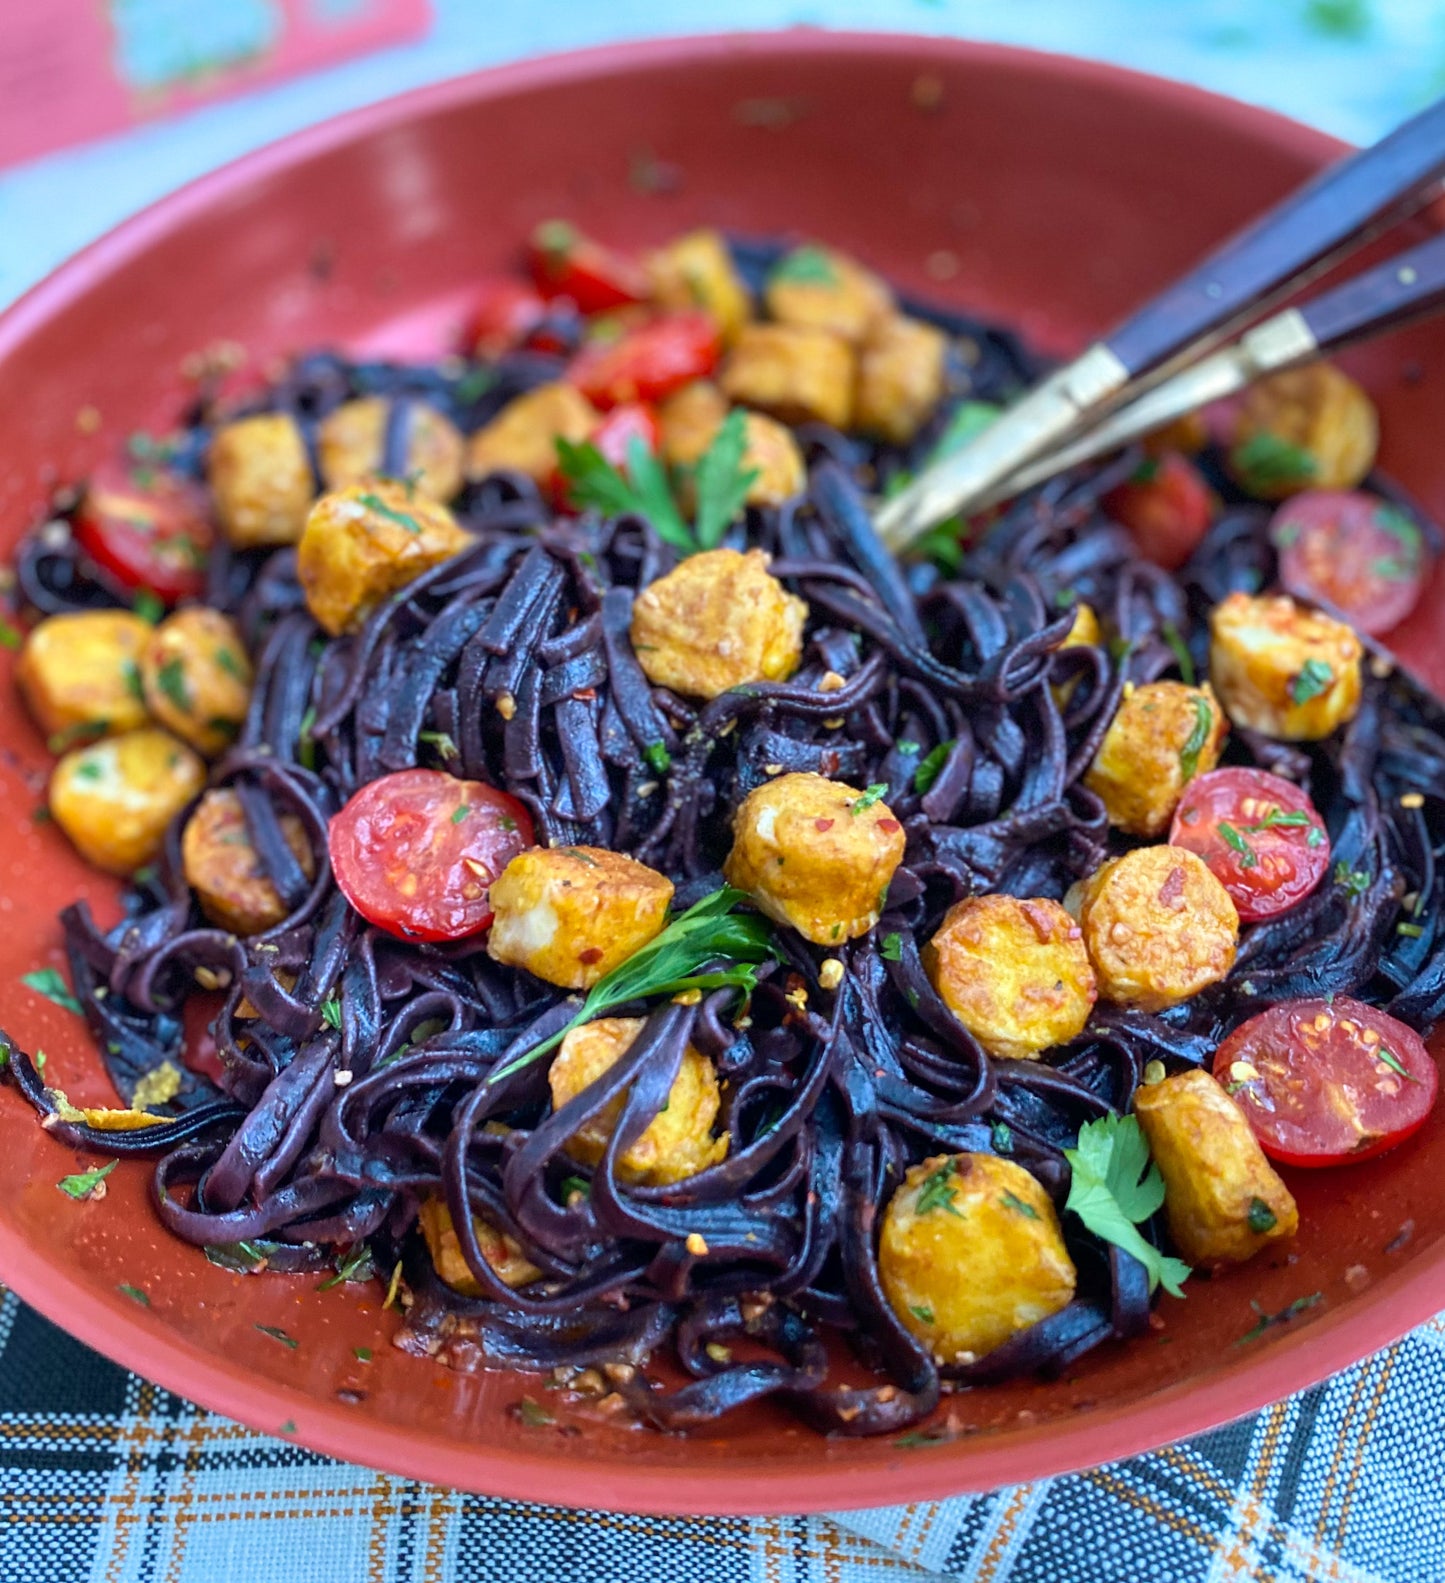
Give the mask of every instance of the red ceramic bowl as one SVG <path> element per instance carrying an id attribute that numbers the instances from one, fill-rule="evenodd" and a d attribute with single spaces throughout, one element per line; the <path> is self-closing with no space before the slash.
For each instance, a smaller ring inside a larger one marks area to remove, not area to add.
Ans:
<path id="1" fill-rule="evenodd" d="M 0 319 L 0 532 L 8 545 L 31 523 L 54 482 L 81 475 L 131 430 L 175 417 L 187 356 L 221 339 L 243 342 L 255 366 L 315 342 L 433 351 L 465 311 L 472 281 L 509 265 L 533 223 L 563 213 L 610 240 L 648 243 L 701 221 L 758 233 L 797 230 L 851 249 L 905 286 L 1008 318 L 1054 349 L 1077 346 L 1340 150 L 1330 139 L 1253 109 L 1098 65 L 949 42 L 798 33 L 634 45 L 524 64 L 413 94 L 294 137 L 184 189 L 86 251 Z M 788 1512 L 935 1497 L 1095 1465 L 1222 1423 L 1347 1365 L 1445 1307 L 1445 1108 L 1396 1154 L 1351 1169 L 1298 1176 L 1302 1231 L 1292 1252 L 1162 1302 L 1163 1330 L 1131 1346 L 1099 1349 L 1061 1383 L 1026 1381 L 950 1399 L 938 1445 L 822 1439 L 763 1409 L 683 1440 L 578 1416 L 579 1434 L 518 1422 L 514 1406 L 536 1383 L 501 1374 L 458 1376 L 387 1347 L 395 1322 L 371 1289 L 232 1275 L 163 1234 L 148 1207 L 144 1166 L 117 1169 L 104 1202 L 73 1204 L 54 1184 L 84 1162 L 49 1139 L 11 1089 L 0 1090 L 0 1276 L 49 1317 L 116 1360 L 224 1414 L 340 1457 L 475 1491 L 555 1502 L 673 1513 Z M 9 1032 L 49 1053 L 48 1074 L 77 1097 L 103 1098 L 104 1086 L 77 1019 L 18 986 L 22 972 L 61 961 L 54 909 L 77 894 L 113 910 L 113 890 L 34 817 L 47 764 L 41 743 L 0 677 L 1 977 Z M 1437 443 L 1445 332 L 1436 327 L 1376 345 L 1353 364 L 1382 407 L 1386 464 L 1445 516 L 1445 454 Z M 1445 654 L 1427 635 L 1443 611 L 1438 583 L 1403 643 L 1422 671 L 1445 678 Z M 1257 1315 L 1318 1291 L 1323 1299 L 1295 1322 L 1241 1346 Z M 280 1326 L 300 1344 L 281 1346 L 256 1325 Z"/>

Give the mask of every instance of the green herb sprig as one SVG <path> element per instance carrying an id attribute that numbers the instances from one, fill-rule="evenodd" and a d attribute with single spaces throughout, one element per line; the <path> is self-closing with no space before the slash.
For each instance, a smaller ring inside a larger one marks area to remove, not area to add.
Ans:
<path id="1" fill-rule="evenodd" d="M 55 968 L 48 967 L 23 974 L 20 981 L 23 985 L 65 1010 L 80 1015 L 83 1008 L 66 983 L 63 977 Z"/>
<path id="2" fill-rule="evenodd" d="M 746 893 L 725 885 L 674 918 L 660 934 L 592 985 L 577 1013 L 562 1029 L 494 1071 L 489 1078 L 493 1083 L 535 1063 L 561 1043 L 568 1032 L 630 1001 L 735 986 L 749 996 L 757 985 L 757 967 L 772 955 L 771 927 L 760 915 L 735 913 L 734 908 L 748 898 Z"/>
<path id="3" fill-rule="evenodd" d="M 742 466 L 747 444 L 746 415 L 737 409 L 727 416 L 693 472 L 697 504 L 692 525 L 684 518 L 665 467 L 636 434 L 628 439 L 625 473 L 607 460 L 592 442 L 573 443 L 558 437 L 556 444 L 560 468 L 575 503 L 614 516 L 632 512 L 646 517 L 660 537 L 686 555 L 716 548 L 741 509 L 746 493 L 759 474 Z"/>
<path id="4" fill-rule="evenodd" d="M 1196 774 L 1201 754 L 1207 742 L 1214 723 L 1213 710 L 1208 700 L 1201 695 L 1194 698 L 1195 720 L 1189 735 L 1180 751 L 1179 757 L 1182 780 L 1189 781 Z"/>
<path id="5" fill-rule="evenodd" d="M 1073 1173 L 1066 1205 L 1093 1234 L 1137 1258 L 1146 1268 L 1151 1293 L 1160 1286 L 1173 1296 L 1183 1297 L 1182 1284 L 1192 1272 L 1181 1260 L 1161 1254 L 1136 1229 L 1163 1205 L 1165 1187 L 1157 1166 L 1150 1159 L 1148 1144 L 1134 1115 L 1101 1117 L 1082 1126 L 1076 1148 L 1063 1151 Z"/>

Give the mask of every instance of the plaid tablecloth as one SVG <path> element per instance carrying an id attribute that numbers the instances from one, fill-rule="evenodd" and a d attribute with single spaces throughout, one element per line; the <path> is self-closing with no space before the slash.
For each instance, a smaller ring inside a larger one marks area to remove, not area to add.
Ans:
<path id="1" fill-rule="evenodd" d="M 924 1583 L 937 1578 L 993 1583 L 1323 1583 L 1442 1583 L 1445 1564 L 1445 1316 L 1337 1378 L 1226 1429 L 1090 1473 L 1006 1488 L 992 1495 L 817 1517 L 686 1520 L 590 1512 L 474 1497 L 333 1461 L 219 1418 L 105 1361 L 6 1294 L 0 1317 L 0 1583 L 607 1583 Z"/>

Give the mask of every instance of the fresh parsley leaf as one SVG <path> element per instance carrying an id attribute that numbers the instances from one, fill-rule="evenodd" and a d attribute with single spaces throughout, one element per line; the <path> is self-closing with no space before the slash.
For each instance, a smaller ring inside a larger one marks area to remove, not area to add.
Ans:
<path id="1" fill-rule="evenodd" d="M 344 1256 L 338 1256 L 336 1263 L 336 1273 L 325 1280 L 317 1287 L 317 1291 L 326 1291 L 346 1282 L 365 1282 L 374 1278 L 376 1272 L 372 1251 L 366 1243 L 360 1243 Z"/>
<path id="2" fill-rule="evenodd" d="M 554 1417 L 530 1396 L 523 1395 L 517 1406 L 517 1416 L 523 1424 L 532 1427 L 545 1427 L 555 1423 Z"/>
<path id="3" fill-rule="evenodd" d="M 11 623 L 7 620 L 0 618 L 0 646 L 15 652 L 22 648 L 24 640 L 23 634 Z"/>
<path id="4" fill-rule="evenodd" d="M 1312 656 L 1305 661 L 1298 674 L 1293 678 L 1290 688 L 1290 699 L 1297 705 L 1301 705 L 1322 694 L 1332 686 L 1335 679 L 1332 669 L 1328 664 Z"/>
<path id="5" fill-rule="evenodd" d="M 150 625 L 156 625 L 163 619 L 165 612 L 165 605 L 158 595 L 148 588 L 140 588 L 134 596 L 132 607 L 134 614 Z"/>
<path id="6" fill-rule="evenodd" d="M 672 762 L 670 753 L 662 741 L 657 741 L 647 745 L 644 751 L 644 759 L 656 774 L 665 774 Z"/>
<path id="7" fill-rule="evenodd" d="M 1013 1149 L 1013 1136 L 1011 1128 L 1004 1122 L 993 1122 L 991 1129 L 991 1139 L 994 1150 L 1000 1155 L 1012 1153 Z"/>
<path id="8" fill-rule="evenodd" d="M 1307 484 L 1317 476 L 1318 468 L 1315 458 L 1309 451 L 1262 430 L 1235 447 L 1230 454 L 1230 467 L 1242 487 L 1252 494 L 1265 494 L 1281 486 Z"/>
<path id="9" fill-rule="evenodd" d="M 1196 683 L 1196 670 L 1192 656 L 1177 626 L 1172 622 L 1165 622 L 1161 629 L 1162 636 L 1174 655 L 1183 683 L 1187 686 L 1193 687 Z"/>
<path id="10" fill-rule="evenodd" d="M 1179 754 L 1181 774 L 1184 781 L 1192 780 L 1198 769 L 1199 759 L 1214 724 L 1213 710 L 1208 700 L 1201 695 L 1194 698 L 1195 720 L 1192 729 Z"/>
<path id="11" fill-rule="evenodd" d="M 128 1297 L 139 1305 L 148 1308 L 152 1305 L 148 1295 L 141 1289 L 129 1283 L 118 1283 L 117 1290 Z"/>
<path id="12" fill-rule="evenodd" d="M 957 1218 L 964 1218 L 954 1204 L 956 1190 L 951 1181 L 955 1171 L 956 1161 L 951 1156 L 930 1173 L 922 1182 L 915 1202 L 914 1211 L 917 1216 L 927 1215 L 937 1209 L 941 1209 Z"/>
<path id="13" fill-rule="evenodd" d="M 451 816 L 451 821 L 454 825 L 462 823 L 468 816 L 472 810 L 470 805 L 466 803 L 460 803 Z"/>
<path id="14" fill-rule="evenodd" d="M 1063 1151 L 1073 1173 L 1066 1206 L 1095 1235 L 1137 1258 L 1146 1268 L 1151 1292 L 1161 1285 L 1173 1296 L 1183 1296 L 1182 1283 L 1192 1272 L 1181 1260 L 1160 1254 L 1136 1229 L 1162 1206 L 1165 1186 L 1156 1165 L 1150 1160 L 1147 1142 L 1135 1116 L 1107 1116 L 1083 1124 L 1076 1148 Z"/>
<path id="15" fill-rule="evenodd" d="M 891 932 L 884 936 L 880 949 L 880 953 L 884 960 L 896 962 L 901 961 L 902 951 L 902 936 L 897 932 Z"/>
<path id="16" fill-rule="evenodd" d="M 931 1325 L 935 1323 L 935 1316 L 931 1308 L 923 1305 L 909 1305 L 909 1312 L 922 1323 Z"/>
<path id="17" fill-rule="evenodd" d="M 849 811 L 851 816 L 855 817 L 878 803 L 889 789 L 887 783 L 873 783 L 868 786 L 850 806 Z"/>
<path id="18" fill-rule="evenodd" d="M 414 517 L 407 513 L 395 510 L 376 494 L 371 492 L 363 492 L 356 497 L 357 503 L 415 536 L 422 534 L 422 526 Z"/>
<path id="19" fill-rule="evenodd" d="M 747 446 L 746 414 L 740 409 L 734 409 L 723 422 L 697 466 L 695 474 L 697 505 L 695 516 L 695 537 L 703 550 L 716 548 L 743 507 L 747 492 L 759 475 L 758 468 L 744 469 L 743 462 Z"/>
<path id="20" fill-rule="evenodd" d="M 132 698 L 139 702 L 144 702 L 144 688 L 140 669 L 135 660 L 127 658 L 122 663 L 122 674 L 127 691 Z"/>
<path id="21" fill-rule="evenodd" d="M 265 1238 L 224 1244 L 208 1245 L 203 1250 L 208 1261 L 220 1267 L 239 1273 L 253 1274 L 265 1269 L 268 1255 L 281 1245 Z"/>
<path id="22" fill-rule="evenodd" d="M 562 1181 L 561 1186 L 562 1202 L 568 1205 L 574 1196 L 580 1194 L 582 1198 L 587 1199 L 591 1197 L 591 1185 L 588 1180 L 576 1175 L 570 1175 Z"/>
<path id="23" fill-rule="evenodd" d="M 827 285 L 837 284 L 838 276 L 835 266 L 825 250 L 815 244 L 805 244 L 792 250 L 775 265 L 768 278 L 770 284 L 774 282 Z"/>
<path id="24" fill-rule="evenodd" d="M 640 999 L 674 995 L 685 991 L 735 987 L 750 995 L 757 984 L 757 966 L 772 955 L 772 933 L 767 920 L 755 914 L 737 914 L 733 908 L 749 899 L 746 893 L 724 885 L 672 920 L 662 932 L 593 985 L 572 1020 L 548 1038 L 490 1073 L 488 1081 L 495 1082 L 532 1064 L 554 1049 L 571 1029 L 605 1014 L 609 1009 Z"/>
<path id="25" fill-rule="evenodd" d="M 1277 1217 L 1268 1204 L 1258 1197 L 1251 1197 L 1248 1212 L 1248 1223 L 1250 1231 L 1261 1235 L 1273 1230 L 1277 1223 Z"/>
<path id="26" fill-rule="evenodd" d="M 957 743 L 952 738 L 938 745 L 922 760 L 914 771 L 913 780 L 913 789 L 921 795 L 925 794 L 932 788 Z"/>
<path id="27" fill-rule="evenodd" d="M 300 1344 L 282 1328 L 259 1323 L 255 1323 L 254 1328 L 292 1350 L 296 1350 Z"/>
<path id="28" fill-rule="evenodd" d="M 460 758 L 460 752 L 453 738 L 447 733 L 431 731 L 419 732 L 418 741 L 434 748 L 441 758 L 456 760 Z"/>
<path id="29" fill-rule="evenodd" d="M 362 1363 L 369 1363 L 373 1357 L 373 1352 L 371 1348 L 363 1346 L 355 1346 L 353 1349 L 354 1356 Z"/>
<path id="30" fill-rule="evenodd" d="M 1033 1220 L 1039 1219 L 1038 1212 L 1030 1205 L 1008 1190 L 1001 1195 L 1001 1202 L 1008 1208 Z"/>
<path id="31" fill-rule="evenodd" d="M 105 1165 L 87 1171 L 66 1176 L 57 1183 L 59 1190 L 76 1200 L 83 1200 L 91 1197 L 95 1189 L 116 1167 L 118 1161 L 113 1160 Z"/>
<path id="32" fill-rule="evenodd" d="M 661 464 L 654 458 L 638 435 L 630 437 L 627 450 L 627 476 L 608 461 L 590 441 L 574 443 L 560 437 L 555 441 L 561 474 L 568 481 L 570 497 L 580 507 L 593 508 L 610 517 L 632 512 L 646 517 L 663 540 L 688 555 L 698 548 L 694 535 L 679 511 Z M 639 457 L 643 460 L 640 472 L 637 465 Z"/>
<path id="33" fill-rule="evenodd" d="M 339 997 L 332 995 L 323 1002 L 320 1008 L 323 1024 L 333 1030 L 340 1031 L 342 1024 L 342 1009 Z"/>
<path id="34" fill-rule="evenodd" d="M 1247 840 L 1233 825 L 1227 822 L 1221 822 L 1218 827 L 1220 834 L 1228 845 L 1240 856 L 1240 868 L 1247 869 L 1257 866 L 1257 856 Z"/>
<path id="35" fill-rule="evenodd" d="M 1271 808 L 1262 821 L 1240 827 L 1247 833 L 1256 833 L 1277 827 L 1304 827 L 1312 825 L 1309 814 L 1304 809 L 1286 813 L 1278 808 Z"/>
<path id="36" fill-rule="evenodd" d="M 47 967 L 24 974 L 21 978 L 22 984 L 65 1010 L 79 1015 L 84 1010 L 56 968 Z"/>

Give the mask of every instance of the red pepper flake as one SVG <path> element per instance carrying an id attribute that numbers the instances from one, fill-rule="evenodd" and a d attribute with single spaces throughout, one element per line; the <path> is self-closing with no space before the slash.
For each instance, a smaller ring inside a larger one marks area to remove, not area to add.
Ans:
<path id="1" fill-rule="evenodd" d="M 1174 866 L 1170 871 L 1160 888 L 1157 898 L 1162 906 L 1171 907 L 1182 897 L 1187 879 L 1183 866 Z"/>
<path id="2" fill-rule="evenodd" d="M 886 833 L 893 833 L 901 829 L 901 825 L 899 821 L 891 818 L 883 818 L 876 821 L 876 828 Z"/>
<path id="3" fill-rule="evenodd" d="M 815 828 L 820 832 L 825 832 L 829 830 L 833 827 L 835 820 L 831 818 L 820 818 L 815 818 Z"/>
<path id="4" fill-rule="evenodd" d="M 1048 945 L 1054 937 L 1054 918 L 1048 909 L 1036 901 L 1024 900 L 1020 902 L 1020 909 L 1034 931 L 1039 944 Z"/>
<path id="5" fill-rule="evenodd" d="M 597 696 L 595 688 L 589 687 L 574 690 L 570 696 L 577 701 L 594 701 Z"/>
<path id="6" fill-rule="evenodd" d="M 603 948 L 597 947 L 589 947 L 578 953 L 578 961 L 585 965 L 593 965 L 602 959 L 604 954 Z"/>

